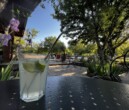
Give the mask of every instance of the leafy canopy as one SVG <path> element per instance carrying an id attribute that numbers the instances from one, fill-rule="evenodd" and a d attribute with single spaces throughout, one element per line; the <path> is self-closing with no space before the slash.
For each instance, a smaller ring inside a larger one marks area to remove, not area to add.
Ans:
<path id="1" fill-rule="evenodd" d="M 49 50 L 52 46 L 54 42 L 55 42 L 57 38 L 54 36 L 50 36 L 46 38 L 45 39 L 44 44 L 44 48 L 46 51 L 50 51 Z M 53 49 L 54 54 L 55 53 L 62 52 L 64 51 L 66 47 L 65 47 L 64 43 L 59 40 L 58 40 L 56 44 Z"/>
<path id="2" fill-rule="evenodd" d="M 66 37 L 68 37 L 72 38 L 77 41 L 81 39 L 83 40 L 83 43 L 92 42 L 96 43 L 97 45 L 98 50 L 98 54 L 101 58 L 99 59 L 105 59 L 103 58 L 109 56 L 113 57 L 116 49 L 117 48 L 129 38 L 128 34 L 125 27 L 128 21 L 129 15 L 129 0 L 57 0 L 57 1 L 53 3 L 53 5 L 55 12 L 53 15 L 54 18 L 59 20 L 61 23 L 61 31 L 65 31 Z"/>

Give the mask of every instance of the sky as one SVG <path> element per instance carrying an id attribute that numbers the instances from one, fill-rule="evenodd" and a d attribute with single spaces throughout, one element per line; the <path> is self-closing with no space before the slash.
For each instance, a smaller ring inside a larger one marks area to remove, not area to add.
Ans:
<path id="1" fill-rule="evenodd" d="M 36 7 L 32 14 L 31 13 L 31 17 L 29 17 L 27 22 L 26 29 L 30 29 L 34 28 L 39 31 L 38 35 L 33 39 L 34 42 L 38 42 L 39 43 L 44 40 L 44 38 L 51 36 L 56 36 L 57 38 L 60 33 L 60 22 L 52 17 L 51 14 L 55 13 L 54 12 L 53 8 L 50 3 L 46 3 L 44 4 L 45 6 L 44 10 L 43 7 L 42 9 L 40 5 Z M 64 42 L 66 46 L 68 46 L 67 42 L 69 41 L 65 39 L 67 38 L 65 38 L 61 37 L 60 40 Z"/>

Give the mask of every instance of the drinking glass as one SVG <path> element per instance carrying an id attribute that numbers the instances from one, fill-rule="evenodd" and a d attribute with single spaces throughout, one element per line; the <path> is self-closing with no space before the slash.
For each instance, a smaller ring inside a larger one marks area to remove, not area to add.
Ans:
<path id="1" fill-rule="evenodd" d="M 40 99 L 41 97 L 45 95 L 46 81 L 47 77 L 48 65 L 48 59 L 43 58 L 46 56 L 43 56 L 35 54 L 22 54 L 22 58 L 20 55 L 19 58 L 19 65 L 20 81 L 20 97 L 23 101 L 27 102 L 36 101 Z"/>

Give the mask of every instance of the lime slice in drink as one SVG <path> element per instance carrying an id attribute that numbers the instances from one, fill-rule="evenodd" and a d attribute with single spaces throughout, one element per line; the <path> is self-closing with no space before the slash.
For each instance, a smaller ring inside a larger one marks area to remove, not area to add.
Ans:
<path id="1" fill-rule="evenodd" d="M 38 70 L 42 72 L 44 72 L 45 66 L 45 64 L 44 64 L 39 61 L 35 62 L 35 64 Z"/>
<path id="2" fill-rule="evenodd" d="M 27 72 L 32 73 L 39 73 L 44 72 L 45 66 L 44 64 L 39 63 L 39 61 L 34 61 L 36 62 L 28 62 L 30 63 L 26 62 L 28 63 L 23 63 L 23 67 Z"/>

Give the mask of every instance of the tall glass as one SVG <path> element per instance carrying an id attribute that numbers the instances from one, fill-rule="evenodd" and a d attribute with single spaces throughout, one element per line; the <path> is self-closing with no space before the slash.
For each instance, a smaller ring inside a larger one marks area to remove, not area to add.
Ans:
<path id="1" fill-rule="evenodd" d="M 48 60 L 46 59 L 44 59 L 44 57 L 40 55 L 29 54 L 25 54 L 21 57 L 19 57 L 19 64 L 20 80 L 20 97 L 23 101 L 28 102 L 35 101 L 39 99 L 43 96 L 45 95 L 45 89 L 47 76 L 48 66 Z"/>

